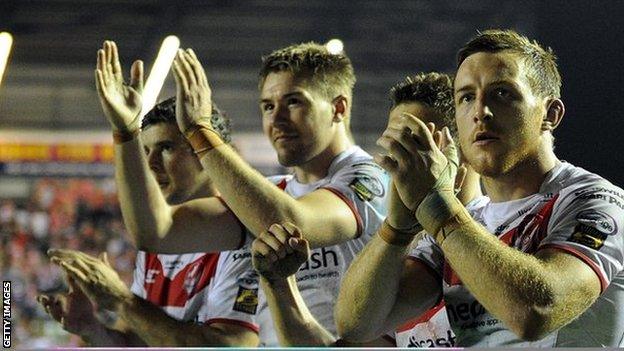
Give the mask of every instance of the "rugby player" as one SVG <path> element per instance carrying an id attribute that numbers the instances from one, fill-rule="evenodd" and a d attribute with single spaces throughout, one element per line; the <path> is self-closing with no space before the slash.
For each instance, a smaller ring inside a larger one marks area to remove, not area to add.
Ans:
<path id="1" fill-rule="evenodd" d="M 433 132 L 417 119 L 405 117 L 399 129 L 408 133 L 397 133 L 388 129 L 379 141 L 389 154 L 378 158 L 378 162 L 390 172 L 402 201 L 428 233 L 411 252 L 402 239 L 409 235 L 386 222 L 380 231 L 380 236 L 369 243 L 348 272 L 338 303 L 337 321 L 341 336 L 349 341 L 369 340 L 430 308 L 443 296 L 458 346 L 621 346 L 623 338 L 622 307 L 624 241 L 622 235 L 624 216 L 622 190 L 599 176 L 560 160 L 554 154 L 552 132 L 561 122 L 565 109 L 560 97 L 561 80 L 552 51 L 510 30 L 489 30 L 480 33 L 460 50 L 454 89 L 459 142 L 463 156 L 481 177 L 489 201 L 468 211 L 454 195 L 453 187 L 457 158 L 448 130 Z M 401 269 L 409 256 L 416 263 L 407 272 Z"/>
<path id="2" fill-rule="evenodd" d="M 266 231 L 253 242 L 252 251 L 254 265 L 260 275 L 260 281 L 273 317 L 275 327 L 281 346 L 303 346 L 354 345 L 337 339 L 323 328 L 310 313 L 298 290 L 294 274 L 305 261 L 309 250 L 307 241 L 296 226 L 288 223 L 272 226 L 270 231 Z M 450 126 L 454 124 L 453 88 L 451 78 L 445 74 L 433 73 L 421 73 L 405 79 L 394 86 L 389 93 L 392 103 L 390 114 L 390 123 L 398 122 L 403 114 L 418 116 L 422 121 L 440 126 Z M 454 345 L 454 335 L 450 328 L 443 301 L 426 313 L 398 328 L 396 332 L 370 343 L 361 344 L 357 346 L 440 347 L 449 347 Z M 485 200 L 481 193 L 478 177 L 474 171 L 466 169 L 466 173 L 458 176 L 458 182 L 455 187 L 461 189 L 458 196 L 470 208 Z M 393 224 L 404 230 L 420 230 L 413 215 L 401 217 L 407 221 Z M 391 186 L 390 209 L 394 212 L 403 210 L 409 213 Z"/>
<path id="3" fill-rule="evenodd" d="M 258 342 L 258 327 L 255 318 L 258 303 L 256 274 L 252 271 L 249 252 L 243 249 L 212 253 L 193 253 L 174 255 L 139 251 L 132 289 L 128 289 L 106 262 L 79 252 L 67 250 L 52 250 L 50 254 L 53 260 L 59 263 L 99 309 L 114 312 L 128 329 L 134 332 L 150 346 L 256 346 Z M 147 225 L 143 217 L 149 216 L 151 207 L 166 208 L 180 216 L 197 215 L 193 204 L 219 203 L 223 219 L 221 228 L 211 227 L 204 240 L 213 242 L 214 247 L 233 249 L 242 246 L 244 237 L 241 226 L 218 198 L 217 190 L 203 171 L 199 161 L 177 127 L 175 119 L 175 99 L 166 100 L 158 105 L 143 118 L 138 138 L 138 115 L 141 108 L 142 68 L 140 61 L 133 65 L 130 85 L 124 84 L 115 43 L 107 41 L 99 52 L 96 80 L 101 102 L 106 116 L 113 127 L 115 142 L 116 177 L 123 214 L 130 231 L 138 231 L 162 229 Z M 229 122 L 213 107 L 210 117 L 222 139 L 229 142 Z M 143 196 L 143 212 L 133 211 L 137 208 L 124 203 Z M 234 238 L 239 242 L 230 248 L 223 237 Z"/>

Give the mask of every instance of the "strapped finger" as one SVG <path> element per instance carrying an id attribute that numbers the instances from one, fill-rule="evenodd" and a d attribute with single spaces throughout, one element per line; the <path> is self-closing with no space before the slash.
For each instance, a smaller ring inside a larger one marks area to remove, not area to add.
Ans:
<path id="1" fill-rule="evenodd" d="M 289 246 L 296 252 L 302 253 L 306 255 L 306 257 L 308 257 L 310 252 L 309 243 L 306 239 L 298 237 L 291 237 L 288 242 Z"/>
<path id="2" fill-rule="evenodd" d="M 267 231 L 272 234 L 279 241 L 281 245 L 285 249 L 286 253 L 291 253 L 292 249 L 287 245 L 288 239 L 290 238 L 290 234 L 282 225 L 278 224 L 272 224 Z"/>
<path id="3" fill-rule="evenodd" d="M 260 237 L 253 242 L 252 246 L 253 256 L 267 260 L 270 263 L 277 261 L 278 257 L 274 250 Z"/>
<path id="4" fill-rule="evenodd" d="M 411 129 L 414 137 L 417 141 L 419 145 L 419 149 L 423 151 L 429 151 L 434 150 L 436 146 L 431 133 L 428 126 L 415 116 L 411 114 L 407 113 L 403 113 L 402 118 L 404 119 L 404 123 Z"/>
<path id="5" fill-rule="evenodd" d="M 284 258 L 286 255 L 286 244 L 281 242 L 280 241 L 272 232 L 268 231 L 266 235 L 262 237 L 262 239 L 266 244 L 270 246 L 277 255 L 280 258 Z"/>

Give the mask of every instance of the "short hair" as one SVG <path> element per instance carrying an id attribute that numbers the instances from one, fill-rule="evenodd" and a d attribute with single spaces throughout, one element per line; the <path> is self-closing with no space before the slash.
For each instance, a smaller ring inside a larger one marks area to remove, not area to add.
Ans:
<path id="1" fill-rule="evenodd" d="M 533 91 L 540 97 L 549 97 L 560 98 L 561 78 L 556 61 L 557 59 L 552 49 L 548 46 L 545 50 L 537 41 L 532 41 L 512 30 L 491 29 L 480 32 L 460 49 L 458 53 L 458 68 L 468 56 L 480 52 L 496 53 L 503 51 L 508 51 L 519 55 L 523 60 L 528 70 L 527 77 Z"/>
<path id="2" fill-rule="evenodd" d="M 260 72 L 259 88 L 261 89 L 268 74 L 276 72 L 286 71 L 291 72 L 296 78 L 307 78 L 312 86 L 330 100 L 341 94 L 351 97 L 353 88 L 356 80 L 351 60 L 343 53 L 333 54 L 324 46 L 314 42 L 306 43 L 295 44 L 274 51 L 270 54 L 262 58 L 262 66 Z"/>
<path id="3" fill-rule="evenodd" d="M 141 129 L 143 130 L 150 126 L 160 123 L 169 123 L 176 124 L 176 97 L 171 97 L 155 105 L 153 109 L 148 112 L 143 118 L 141 125 Z M 213 101 L 212 106 L 211 124 L 225 143 L 231 143 L 231 122 L 225 113 L 218 108 Z"/>
<path id="4" fill-rule="evenodd" d="M 393 86 L 390 90 L 391 109 L 402 103 L 415 102 L 421 103 L 431 108 L 442 116 L 443 120 L 443 125 L 449 128 L 452 135 L 455 135 L 456 130 L 454 101 L 453 96 L 453 82 L 451 77 L 446 74 L 436 72 L 424 73 L 422 72 L 415 75 L 406 77 L 406 78 Z"/>

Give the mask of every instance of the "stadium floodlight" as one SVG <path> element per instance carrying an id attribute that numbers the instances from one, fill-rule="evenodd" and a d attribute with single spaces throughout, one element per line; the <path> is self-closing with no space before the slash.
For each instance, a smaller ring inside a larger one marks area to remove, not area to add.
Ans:
<path id="1" fill-rule="evenodd" d="M 7 65 L 9 56 L 12 48 L 13 38 L 11 34 L 7 32 L 1 32 L 0 35 L 0 84 L 2 83 L 2 79 Z"/>
<path id="2" fill-rule="evenodd" d="M 174 35 L 171 35 L 166 37 L 163 41 L 156 59 L 151 69 L 143 90 L 143 104 L 141 114 L 141 118 L 154 107 L 156 101 L 171 67 L 172 63 L 180 45 L 180 41 L 178 37 Z"/>
<path id="3" fill-rule="evenodd" d="M 339 39 L 330 39 L 325 45 L 327 49 L 331 54 L 336 55 L 342 53 L 344 49 L 344 45 L 342 41 Z"/>

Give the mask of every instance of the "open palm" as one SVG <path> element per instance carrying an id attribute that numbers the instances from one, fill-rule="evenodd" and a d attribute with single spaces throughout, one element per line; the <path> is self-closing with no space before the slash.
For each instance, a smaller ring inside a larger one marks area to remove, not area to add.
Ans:
<path id="1" fill-rule="evenodd" d="M 130 84 L 125 84 L 119 60 L 118 51 L 115 43 L 111 41 L 105 41 L 102 49 L 98 50 L 97 58 L 96 79 L 96 85 L 103 111 L 114 130 L 127 131 L 133 131 L 138 129 L 140 121 L 139 117 L 142 107 L 143 73 L 143 65 L 142 61 L 135 61 L 131 68 L 131 73 Z"/>

